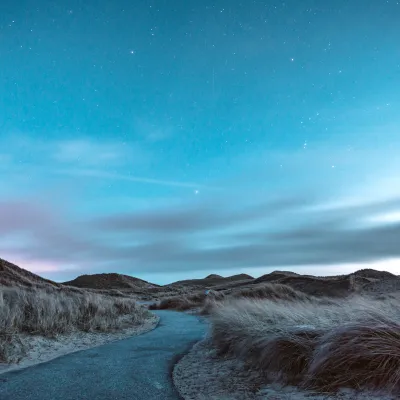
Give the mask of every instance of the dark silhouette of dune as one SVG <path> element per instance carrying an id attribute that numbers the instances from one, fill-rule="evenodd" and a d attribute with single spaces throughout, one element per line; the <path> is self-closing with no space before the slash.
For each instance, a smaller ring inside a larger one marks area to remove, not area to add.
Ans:
<path id="1" fill-rule="evenodd" d="M 104 290 L 115 289 L 119 290 L 130 289 L 148 289 L 158 287 L 160 286 L 137 278 L 126 275 L 114 273 L 103 273 L 105 274 L 82 275 L 71 281 L 63 282 L 64 285 L 72 286 L 81 288 L 100 289 Z"/>
<path id="2" fill-rule="evenodd" d="M 395 275 L 389 272 L 385 271 L 379 271 L 372 269 L 362 269 L 355 272 L 354 275 L 361 278 L 378 279 L 396 279 L 399 278 Z"/>
<path id="3" fill-rule="evenodd" d="M 220 275 L 216 274 L 212 274 L 208 275 L 205 279 L 222 279 L 224 278 Z"/>
<path id="4" fill-rule="evenodd" d="M 219 275 L 212 274 L 203 279 L 199 279 L 183 280 L 171 283 L 163 287 L 169 287 L 171 288 L 179 286 L 180 287 L 190 287 L 205 288 L 209 288 L 218 285 L 222 285 L 242 281 L 251 281 L 254 279 L 252 276 L 245 274 L 240 274 L 227 277 L 223 277 Z"/>

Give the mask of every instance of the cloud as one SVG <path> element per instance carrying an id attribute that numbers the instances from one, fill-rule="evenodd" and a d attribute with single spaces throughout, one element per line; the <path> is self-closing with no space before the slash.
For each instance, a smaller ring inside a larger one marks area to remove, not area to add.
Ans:
<path id="1" fill-rule="evenodd" d="M 136 134 L 143 138 L 147 141 L 153 143 L 159 142 L 170 139 L 174 136 L 174 130 L 171 124 L 171 121 L 167 119 L 165 121 L 156 123 L 155 121 L 151 121 L 144 118 L 135 118 L 133 124 L 133 129 Z"/>
<path id="2" fill-rule="evenodd" d="M 0 161 L 3 159 L 11 162 L 36 165 L 51 166 L 51 169 L 74 166 L 79 168 L 118 167 L 126 164 L 133 165 L 146 164 L 151 158 L 149 151 L 139 143 L 98 137 L 99 138 L 90 138 L 83 135 L 70 139 L 51 139 L 35 138 L 31 135 L 17 134 L 12 135 L 6 135 L 0 138 L 0 146 L 3 150 L 0 154 Z"/>
<path id="3" fill-rule="evenodd" d="M 73 165 L 80 168 L 98 168 L 103 169 L 106 167 L 111 168 L 141 166 L 146 165 L 153 160 L 153 156 L 147 147 L 143 143 L 113 138 L 112 139 L 102 138 L 95 139 L 82 136 L 72 140 L 59 140 L 48 144 L 51 151 L 53 161 L 60 165 Z"/>
<path id="4" fill-rule="evenodd" d="M 83 136 L 69 140 L 34 140 L 24 135 L 17 135 L 6 139 L 0 139 L 0 147 L 7 148 L 8 153 L 0 153 L 0 170 L 15 175 L 21 176 L 21 171 L 26 171 L 29 166 L 29 175 L 34 175 L 38 185 L 42 184 L 58 175 L 93 178 L 99 181 L 103 180 L 139 183 L 159 186 L 189 188 L 195 190 L 212 189 L 212 187 L 191 181 L 168 179 L 161 179 L 147 175 L 154 174 L 154 155 L 143 143 L 129 142 L 102 139 L 96 140 L 87 138 Z M 127 172 L 132 170 L 137 171 L 143 171 L 144 176 Z M 7 186 L 12 187 L 14 182 L 10 178 L 7 182 Z"/>
<path id="5" fill-rule="evenodd" d="M 103 208 L 98 205 L 109 193 L 93 191 L 95 196 L 74 199 L 73 209 L 59 202 L 49 188 L 46 202 L 30 195 L 5 188 L 0 201 L 0 254 L 27 261 L 28 265 L 41 265 L 53 277 L 83 273 L 113 271 L 130 273 L 139 276 L 143 273 L 167 273 L 197 271 L 219 272 L 264 266 L 273 268 L 346 263 L 356 263 L 400 257 L 398 242 L 400 227 L 397 219 L 384 217 L 398 215 L 400 208 L 400 198 L 389 196 L 394 185 L 384 184 L 379 191 L 374 184 L 368 185 L 375 196 L 360 196 L 360 184 L 349 199 L 342 195 L 346 191 L 353 190 L 353 184 L 336 185 L 355 166 L 365 164 L 365 159 L 372 163 L 378 159 L 377 155 L 363 152 L 347 155 L 329 150 L 330 157 L 341 159 L 342 164 L 334 171 L 330 169 L 326 149 L 309 159 L 310 151 L 300 151 L 281 159 L 279 155 L 268 159 L 268 168 L 262 170 L 259 157 L 252 157 L 258 165 L 249 164 L 249 173 L 232 173 L 232 183 L 222 182 L 214 187 L 205 187 L 196 182 L 158 179 L 117 172 L 128 170 L 117 166 L 124 162 L 135 158 L 135 152 L 127 154 L 123 145 L 80 138 L 72 141 L 23 141 L 11 146 L 13 150 L 5 158 L 17 155 L 23 159 L 33 153 L 44 156 L 33 160 L 47 161 L 36 167 L 41 179 L 31 180 L 33 168 L 28 168 L 22 163 L 18 171 L 26 180 L 14 186 L 24 188 L 30 183 L 31 190 L 37 190 L 38 184 L 49 178 L 58 185 L 66 185 L 61 175 L 74 177 L 70 193 L 77 194 L 76 177 L 83 176 L 85 186 L 102 180 L 201 190 L 201 196 L 191 196 L 172 206 L 166 201 L 164 207 L 155 207 L 152 199 L 145 210 L 115 212 L 115 207 Z M 365 182 L 366 171 L 362 168 L 351 180 Z M 314 180 L 314 189 L 305 194 L 309 180 Z M 335 202 L 329 201 L 329 186 L 335 194 Z M 292 187 L 293 193 L 283 196 L 289 191 L 279 185 Z M 3 170 L 8 174 L 16 169 L 8 167 Z M 147 198 L 145 185 L 141 200 Z M 15 178 L 6 180 L 11 185 L 15 183 Z M 138 148 L 136 161 L 143 152 Z M 328 172 L 317 174 L 325 166 Z M 365 201 L 379 196 L 379 201 Z M 281 193 L 273 199 L 270 193 Z M 93 208 L 95 217 L 88 217 Z M 387 171 L 397 171 L 396 165 Z M 388 177 L 381 168 L 379 174 Z M 248 156 L 242 165 L 249 163 Z"/>
<path id="6" fill-rule="evenodd" d="M 274 200 L 249 203 L 238 206 L 220 201 L 208 202 L 192 205 L 172 207 L 159 210 L 151 210 L 146 212 L 134 213 L 124 213 L 106 217 L 94 222 L 101 228 L 109 231 L 122 232 L 150 232 L 154 234 L 160 233 L 165 234 L 172 233 L 181 235 L 185 235 L 192 232 L 206 231 L 229 228 L 239 224 L 244 225 L 261 219 L 272 218 L 278 213 L 283 213 L 294 209 L 298 209 L 311 203 L 311 199 L 286 197 L 278 200 Z"/>
<path id="7" fill-rule="evenodd" d="M 324 207 L 316 207 L 315 199 L 303 197 L 249 203 L 240 207 L 234 204 L 209 203 L 143 213 L 135 212 L 84 220 L 29 202 L 0 202 L 0 251 L 37 264 L 41 259 L 44 265 L 56 265 L 59 272 L 50 271 L 52 278 L 73 274 L 115 271 L 139 276 L 143 273 L 169 273 L 200 270 L 211 272 L 245 268 L 268 267 L 272 268 L 369 262 L 400 257 L 400 247 L 397 242 L 400 235 L 400 223 L 369 222 L 368 218 L 373 214 L 393 210 L 400 206 L 400 199 L 331 208 L 330 212 L 322 211 Z M 7 216 L 13 213 L 21 217 L 14 219 Z M 24 237 L 23 241 L 16 240 L 18 234 Z M 71 272 L 71 266 L 79 269 Z"/>
<path id="8" fill-rule="evenodd" d="M 135 182 L 147 184 L 159 185 L 164 186 L 183 187 L 196 189 L 205 188 L 203 185 L 192 182 L 184 182 L 168 180 L 164 180 L 142 177 L 131 175 L 114 173 L 110 173 L 103 170 L 97 169 L 86 169 L 88 168 L 74 169 L 69 168 L 67 169 L 57 169 L 53 171 L 53 173 L 65 175 L 72 175 L 83 176 L 101 179 L 111 180 L 115 180 L 131 182 Z"/>
<path id="9" fill-rule="evenodd" d="M 0 153 L 0 165 L 8 164 L 12 161 L 12 157 L 8 154 L 2 153 Z"/>
<path id="10" fill-rule="evenodd" d="M 17 200 L 9 201 L 0 199 L 0 235 L 4 235 L 14 233 L 16 232 L 35 231 L 40 227 L 44 225 L 51 225 L 52 218 L 46 209 L 37 204 L 34 204 L 28 201 Z"/>
<path id="11" fill-rule="evenodd" d="M 98 142 L 87 139 L 77 139 L 75 140 L 67 140 L 54 143 L 54 147 L 53 156 L 56 161 L 64 163 L 78 163 L 86 165 L 104 165 L 104 163 L 114 163 L 121 159 L 125 155 L 125 151 L 121 146 L 111 142 Z"/>

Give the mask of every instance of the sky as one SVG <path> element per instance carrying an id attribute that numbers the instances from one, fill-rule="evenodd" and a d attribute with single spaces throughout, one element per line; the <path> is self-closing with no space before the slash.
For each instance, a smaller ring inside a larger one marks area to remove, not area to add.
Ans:
<path id="1" fill-rule="evenodd" d="M 274 270 L 288 270 L 325 276 L 373 266 L 400 274 L 400 119 L 400 1 L 373 0 L 298 1 L 176 0 L 97 1 L 1 0 L 0 13 L 0 257 L 53 280 L 66 281 L 82 274 L 118 272 L 163 284 L 180 279 L 202 277 L 214 272 L 225 276 L 245 272 L 258 276 Z"/>

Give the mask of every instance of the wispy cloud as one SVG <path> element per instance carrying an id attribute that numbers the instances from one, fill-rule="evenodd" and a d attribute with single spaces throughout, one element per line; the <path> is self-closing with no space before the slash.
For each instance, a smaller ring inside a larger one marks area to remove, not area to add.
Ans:
<path id="1" fill-rule="evenodd" d="M 101 272 L 113 270 L 141 276 L 144 270 L 148 273 L 169 273 L 198 270 L 222 273 L 226 270 L 263 267 L 268 268 L 287 267 L 294 268 L 309 265 L 356 264 L 400 257 L 398 242 L 400 227 L 398 222 L 385 223 L 381 221 L 364 224 L 371 215 L 388 213 L 400 207 L 400 199 L 335 208 L 328 213 L 315 206 L 315 199 L 306 200 L 302 195 L 299 202 L 282 197 L 281 202 L 275 200 L 238 206 L 229 202 L 188 205 L 144 213 L 139 211 L 87 220 L 68 214 L 59 215 L 53 210 L 26 203 L 26 210 L 19 221 L 6 216 L 22 208 L 19 202 L 0 203 L 0 215 L 2 222 L 0 252 L 33 262 L 43 261 L 44 265 L 57 265 L 59 269 L 58 276 L 71 275 L 70 265 L 81 265 L 80 273 Z M 23 242 L 17 240 L 18 233 L 25 238 Z M 57 273 L 53 271 L 51 276 L 56 277 Z M 292 218 L 291 224 L 284 222 Z"/>
<path id="2" fill-rule="evenodd" d="M 133 175 L 120 174 L 116 173 L 110 173 L 105 171 L 93 169 L 59 169 L 52 171 L 55 173 L 66 175 L 84 176 L 89 177 L 100 179 L 109 180 L 117 180 L 131 182 L 136 182 L 140 183 L 157 185 L 179 187 L 197 189 L 206 188 L 201 184 L 190 182 L 184 182 L 168 180 L 164 180 L 141 177 Z"/>
<path id="3" fill-rule="evenodd" d="M 103 165 L 106 163 L 112 163 L 117 161 L 124 157 L 125 153 L 125 149 L 121 146 L 110 142 L 99 142 L 87 139 L 78 139 L 74 140 L 58 141 L 54 143 L 53 156 L 56 161 L 64 163 L 71 163 L 75 164 L 77 163 L 85 165 Z"/>
<path id="4" fill-rule="evenodd" d="M 325 267 L 334 264 L 357 264 L 400 257 L 398 242 L 400 202 L 394 179 L 400 165 L 393 156 L 376 167 L 380 152 L 367 149 L 348 152 L 344 149 L 310 149 L 271 155 L 263 165 L 261 157 L 247 156 L 221 185 L 205 186 L 199 182 L 151 178 L 146 175 L 151 169 L 142 168 L 143 176 L 121 172 L 131 170 L 118 165 L 117 154 L 124 154 L 124 148 L 110 147 L 104 142 L 100 145 L 82 140 L 62 146 L 63 151 L 55 156 L 52 151 L 60 148 L 60 142 L 40 143 L 32 151 L 46 150 L 47 162 L 37 167 L 38 180 L 31 179 L 29 170 L 23 165 L 17 172 L 33 182 L 17 186 L 25 188 L 28 184 L 32 194 L 5 190 L 0 199 L 0 254 L 28 261 L 32 266 L 42 262 L 53 278 L 72 277 L 71 266 L 79 266 L 79 273 L 114 271 L 141 276 L 144 270 L 148 273 L 188 273 L 192 271 L 219 272 L 259 268 L 319 266 L 322 274 Z M 49 193 L 46 204 L 37 199 L 37 184 L 47 179 L 59 189 L 68 186 L 76 203 L 62 205 Z M 126 207 L 115 206 L 107 196 L 120 196 L 119 187 L 133 204 L 136 196 L 148 204 L 143 207 L 132 204 Z M 163 187 L 190 189 L 177 199 L 173 190 L 159 190 Z M 112 182 L 121 182 L 114 191 L 103 191 Z M 153 188 L 157 202 L 146 193 Z M 166 176 L 168 172 L 158 169 L 159 176 Z M 335 160 L 337 168 L 331 169 L 331 159 Z M 140 189 L 129 182 L 144 184 Z M 99 153 L 90 160 L 90 152 Z M 242 173 L 241 165 L 249 165 Z M 170 198 L 164 193 L 174 193 Z M 8 179 L 11 186 L 15 179 Z M 83 160 L 75 162 L 77 156 Z"/>
<path id="5" fill-rule="evenodd" d="M 171 124 L 168 120 L 162 123 L 158 123 L 149 120 L 145 118 L 134 118 L 133 128 L 134 132 L 140 137 L 151 143 L 163 141 L 172 138 L 174 135 L 174 130 Z"/>
<path id="6" fill-rule="evenodd" d="M 113 138 L 91 138 L 84 135 L 79 136 L 72 139 L 34 139 L 32 135 L 16 134 L 14 135 L 6 135 L 0 138 L 0 146 L 2 150 L 0 154 L 0 159 L 23 163 L 33 162 L 37 165 L 43 164 L 54 168 L 58 166 L 70 166 L 91 168 L 108 166 L 112 167 L 119 166 L 126 164 L 135 165 L 139 165 L 147 162 L 151 156 L 145 148 L 138 143 L 112 139 Z"/>

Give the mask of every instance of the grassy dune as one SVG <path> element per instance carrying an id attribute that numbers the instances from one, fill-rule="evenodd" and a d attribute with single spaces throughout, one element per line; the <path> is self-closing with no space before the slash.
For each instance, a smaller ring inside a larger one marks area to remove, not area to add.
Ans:
<path id="1" fill-rule="evenodd" d="M 258 371 L 263 381 L 298 385 L 304 388 L 315 389 L 324 392 L 331 392 L 343 387 L 377 389 L 383 389 L 391 393 L 400 393 L 400 300 L 396 298 L 381 300 L 358 297 L 342 300 L 319 300 L 313 299 L 294 301 L 284 301 L 240 299 L 216 302 L 212 309 L 211 319 L 212 325 L 211 338 L 220 355 L 240 358 L 251 368 Z"/>
<path id="2" fill-rule="evenodd" d="M 279 301 L 286 300 L 305 300 L 309 299 L 309 296 L 302 292 L 296 290 L 289 286 L 284 284 L 275 283 L 273 284 L 267 283 L 265 284 L 241 289 L 233 293 L 234 298 L 241 298 L 266 299 Z"/>
<path id="3" fill-rule="evenodd" d="M 49 286 L 40 288 L 14 287 L 0 287 L 0 362 L 8 361 L 18 343 L 18 334 L 40 335 L 47 337 L 53 337 L 59 334 L 70 333 L 75 331 L 94 332 L 106 332 L 144 323 L 150 316 L 149 312 L 130 298 L 118 297 L 95 293 L 73 288 L 54 288 Z"/>
<path id="4" fill-rule="evenodd" d="M 154 303 L 149 306 L 149 309 L 158 309 L 163 310 L 168 309 L 180 311 L 185 311 L 197 308 L 202 307 L 206 299 L 206 296 L 204 292 L 200 292 L 190 295 L 183 295 L 185 294 L 169 297 L 163 299 L 158 303 Z"/>
<path id="5" fill-rule="evenodd" d="M 185 311 L 193 309 L 201 309 L 202 313 L 207 314 L 210 312 L 214 304 L 228 298 L 241 298 L 268 299 L 277 301 L 286 300 L 296 301 L 309 299 L 310 297 L 303 293 L 295 290 L 288 285 L 278 284 L 270 284 L 268 283 L 257 286 L 240 288 L 232 292 L 221 290 L 220 291 L 210 290 L 207 295 L 202 291 L 197 292 L 190 295 L 186 294 L 182 294 L 165 298 L 158 303 L 151 304 L 149 309 L 168 309 L 181 311 Z"/>

